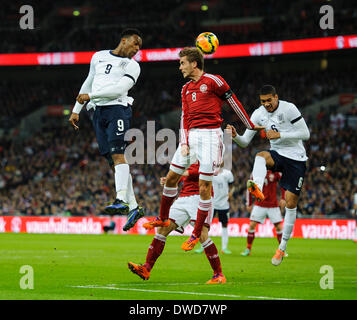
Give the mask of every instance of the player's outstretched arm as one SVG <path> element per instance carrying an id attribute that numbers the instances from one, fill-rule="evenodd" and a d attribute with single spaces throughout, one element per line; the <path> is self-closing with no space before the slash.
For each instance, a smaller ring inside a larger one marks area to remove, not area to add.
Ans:
<path id="1" fill-rule="evenodd" d="M 227 126 L 225 130 L 225 131 L 232 136 L 232 140 L 236 143 L 241 147 L 243 148 L 247 147 L 255 135 L 257 131 L 247 129 L 242 136 L 238 134 L 234 126 L 228 125 Z"/>

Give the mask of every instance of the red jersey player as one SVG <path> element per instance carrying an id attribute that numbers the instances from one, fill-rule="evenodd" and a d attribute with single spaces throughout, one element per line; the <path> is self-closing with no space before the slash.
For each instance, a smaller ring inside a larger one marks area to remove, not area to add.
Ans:
<path id="1" fill-rule="evenodd" d="M 222 106 L 225 101 L 233 109 L 247 128 L 255 130 L 260 130 L 264 128 L 256 126 L 251 122 L 243 107 L 222 76 L 205 73 L 203 69 L 204 61 L 203 56 L 197 48 L 185 48 L 179 53 L 180 59 L 180 70 L 185 78 L 190 80 L 183 86 L 181 94 L 182 102 L 182 110 L 180 136 L 180 143 L 172 160 L 169 172 L 166 177 L 166 181 L 163 192 L 159 218 L 142 226 L 148 229 L 169 224 L 168 219 L 169 211 L 177 193 L 177 185 L 182 175 L 190 165 L 198 160 L 200 164 L 199 171 L 199 191 L 200 199 L 198 205 L 197 218 L 193 232 L 190 238 L 182 244 L 182 249 L 186 251 L 192 250 L 199 240 L 204 222 L 212 206 L 211 188 L 213 174 L 220 165 L 223 159 L 223 133 L 221 126 L 223 120 L 220 115 Z"/>
<path id="2" fill-rule="evenodd" d="M 255 231 L 257 223 L 264 223 L 267 216 L 275 226 L 278 242 L 280 243 L 282 235 L 282 218 L 281 211 L 285 206 L 285 191 L 281 187 L 281 193 L 280 208 L 277 198 L 277 186 L 278 182 L 281 178 L 282 174 L 279 172 L 273 172 L 268 169 L 265 179 L 263 189 L 263 193 L 266 198 L 262 201 L 255 201 L 254 205 L 252 210 L 253 199 L 251 193 L 247 191 L 247 207 L 249 212 L 251 212 L 250 220 L 250 224 L 248 232 L 247 241 L 247 247 L 244 252 L 241 253 L 242 256 L 249 256 L 251 253 L 251 249 L 255 235 Z"/>
<path id="3" fill-rule="evenodd" d="M 182 179 L 183 185 L 179 197 L 175 200 L 170 209 L 169 216 L 169 225 L 164 227 L 159 227 L 149 248 L 147 255 L 145 264 L 140 265 L 129 262 L 128 266 L 131 271 L 145 280 L 149 279 L 151 271 L 156 261 L 162 253 L 164 248 L 167 236 L 174 230 L 183 232 L 184 227 L 196 220 L 197 216 L 197 207 L 200 199 L 199 192 L 199 164 L 195 163 L 186 170 Z M 217 249 L 214 243 L 208 236 L 209 229 L 213 216 L 212 208 L 209 211 L 203 226 L 200 241 L 208 259 L 214 274 L 212 279 L 205 283 L 209 284 L 220 283 L 225 283 L 226 279 L 222 273 L 221 265 Z M 161 184 L 164 185 L 167 178 L 161 178 Z"/>

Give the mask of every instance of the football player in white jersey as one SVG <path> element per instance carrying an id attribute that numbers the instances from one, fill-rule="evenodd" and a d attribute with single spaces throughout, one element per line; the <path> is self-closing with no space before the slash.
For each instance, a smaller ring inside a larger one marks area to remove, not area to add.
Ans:
<path id="1" fill-rule="evenodd" d="M 272 259 L 272 264 L 276 266 L 281 263 L 296 220 L 296 212 L 299 195 L 303 184 L 306 168 L 306 162 L 307 158 L 305 149 L 302 141 L 309 139 L 310 133 L 305 121 L 300 112 L 294 104 L 286 101 L 280 100 L 274 87 L 270 85 L 264 85 L 259 92 L 260 98 L 261 106 L 252 113 L 251 120 L 256 125 L 265 126 L 266 136 L 270 143 L 270 150 L 258 152 L 255 157 L 252 174 L 253 180 L 248 180 L 247 185 L 248 190 L 260 201 L 265 200 L 262 191 L 265 177 L 267 172 L 267 168 L 274 172 L 278 171 L 282 172 L 282 177 L 280 181 L 280 185 L 285 191 L 286 208 L 282 239 L 278 249 Z M 233 140 L 241 147 L 246 147 L 254 137 L 256 131 L 250 130 L 246 130 L 242 136 L 238 135 L 234 127 L 228 124 L 227 130 L 231 131 Z"/>
<path id="2" fill-rule="evenodd" d="M 131 105 L 134 99 L 128 96 L 128 91 L 134 86 L 140 74 L 140 66 L 132 57 L 140 50 L 142 43 L 142 37 L 140 31 L 133 29 L 127 29 L 122 32 L 118 46 L 113 50 L 104 50 L 96 52 L 91 59 L 89 73 L 80 90 L 69 120 L 73 127 L 78 130 L 79 113 L 86 103 L 87 110 L 95 109 L 92 120 L 100 152 L 114 169 L 114 173 L 116 193 L 116 198 L 114 202 L 105 208 L 105 212 L 110 215 L 119 214 L 128 214 L 128 219 L 122 230 L 126 231 L 133 227 L 138 219 L 144 215 L 144 209 L 137 204 L 132 184 L 132 177 L 129 170 L 129 166 L 124 155 L 126 144 L 124 139 L 125 133 L 130 127 L 132 115 Z"/>
<path id="3" fill-rule="evenodd" d="M 229 208 L 230 210 L 229 199 L 231 198 L 234 191 L 234 187 L 232 185 L 234 181 L 234 177 L 231 171 L 223 168 L 223 162 L 218 172 L 213 177 L 212 183 L 213 189 L 213 201 L 214 215 L 217 215 L 220 222 L 222 226 L 221 243 L 221 253 L 231 254 L 232 252 L 228 248 L 228 229 L 227 227 L 229 219 Z M 194 251 L 197 253 L 201 253 L 204 249 L 202 247 Z"/>

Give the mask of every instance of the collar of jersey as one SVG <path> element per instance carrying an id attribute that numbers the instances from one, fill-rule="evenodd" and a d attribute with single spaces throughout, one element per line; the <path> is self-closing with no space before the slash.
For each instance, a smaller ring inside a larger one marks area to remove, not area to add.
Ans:
<path id="1" fill-rule="evenodd" d="M 114 56 L 116 57 L 125 58 L 129 58 L 127 57 L 126 57 L 114 54 L 113 52 L 112 54 L 112 50 L 109 50 L 109 53 Z"/>

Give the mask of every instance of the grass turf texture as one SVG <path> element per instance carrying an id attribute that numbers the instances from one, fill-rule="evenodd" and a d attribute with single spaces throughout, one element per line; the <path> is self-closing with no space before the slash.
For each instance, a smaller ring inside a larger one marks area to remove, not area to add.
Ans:
<path id="1" fill-rule="evenodd" d="M 204 283 L 212 277 L 212 272 L 205 254 L 181 251 L 180 246 L 187 237 L 168 237 L 165 249 L 155 266 L 148 281 L 144 281 L 128 270 L 127 262 L 144 263 L 148 247 L 153 236 L 125 235 L 60 235 L 38 234 L 0 234 L 0 263 L 1 267 L 0 288 L 0 299 L 41 300 L 117 299 L 132 300 L 187 300 L 272 299 L 307 299 L 311 300 L 338 299 L 357 299 L 357 244 L 349 240 L 318 240 L 290 239 L 288 246 L 289 257 L 284 259 L 281 265 L 276 267 L 271 264 L 271 258 L 277 247 L 277 239 L 267 238 L 256 238 L 253 247 L 252 256 L 244 257 L 239 256 L 246 246 L 246 238 L 229 238 L 229 248 L 234 252 L 230 255 L 220 254 L 223 270 L 228 282 L 222 285 L 208 285 Z M 334 268 L 334 289 L 320 289 L 320 280 L 326 273 L 320 274 L 320 267 L 327 264 Z M 20 289 L 20 280 L 25 274 L 19 273 L 22 265 L 31 265 L 34 271 L 34 289 Z M 221 238 L 212 237 L 220 251 Z"/>

